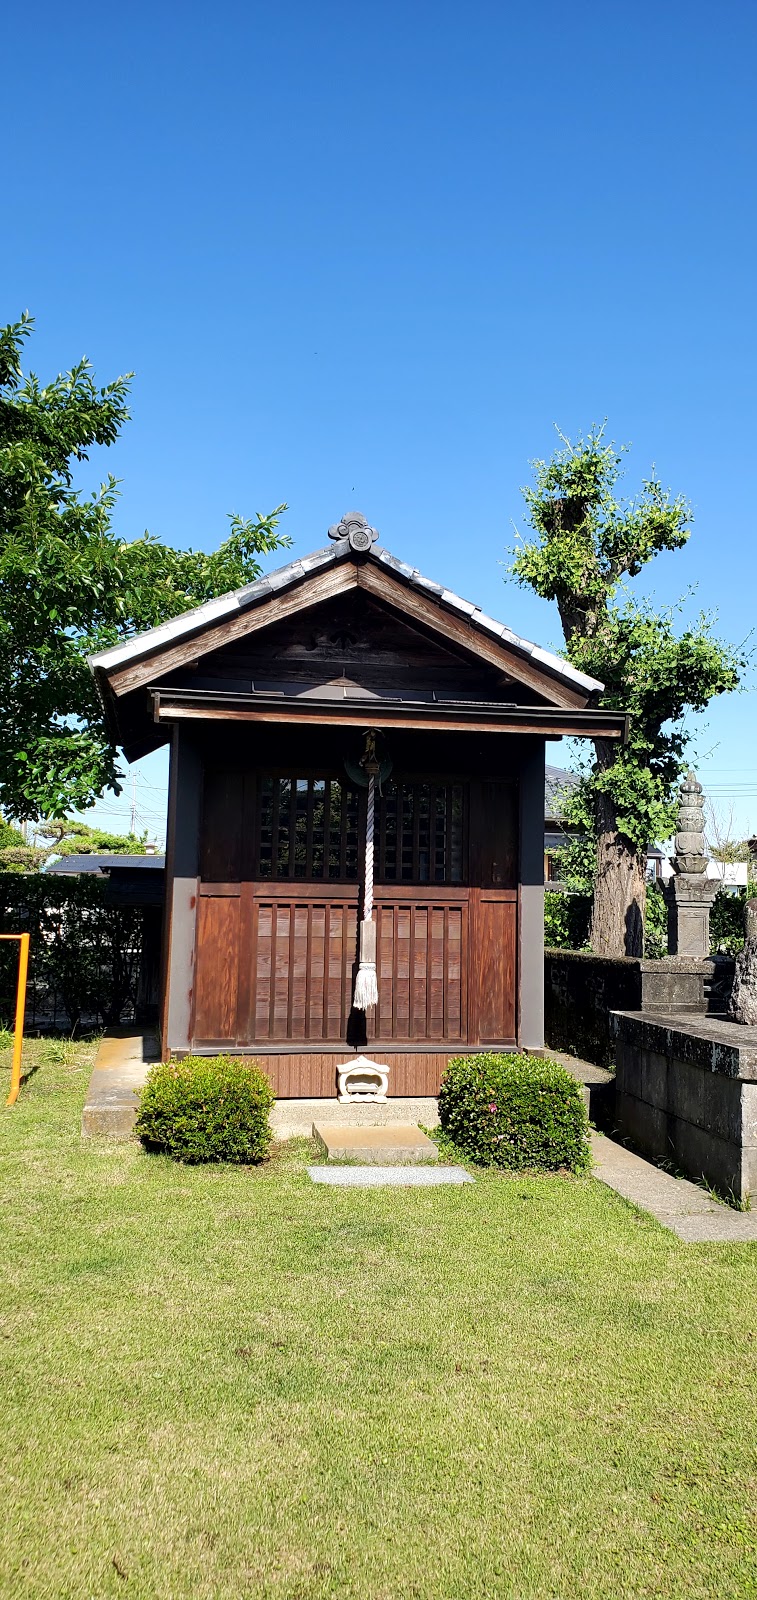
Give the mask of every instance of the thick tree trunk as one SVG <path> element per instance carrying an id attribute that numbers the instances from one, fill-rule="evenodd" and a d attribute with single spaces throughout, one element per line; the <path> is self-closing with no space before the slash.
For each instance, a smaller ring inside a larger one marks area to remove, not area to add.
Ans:
<path id="1" fill-rule="evenodd" d="M 599 827 L 597 845 L 595 887 L 591 929 L 591 946 L 597 955 L 608 957 L 642 956 L 646 896 L 645 861 L 618 831 L 614 805 L 610 797 L 602 795 L 599 799 Z M 612 758 L 611 748 L 604 747 L 604 742 L 597 741 L 597 755 L 600 766 L 609 765 Z"/>

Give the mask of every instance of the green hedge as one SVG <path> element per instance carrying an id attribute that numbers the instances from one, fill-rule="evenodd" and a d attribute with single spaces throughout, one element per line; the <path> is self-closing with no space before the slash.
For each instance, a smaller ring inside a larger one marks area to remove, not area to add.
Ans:
<path id="1" fill-rule="evenodd" d="M 438 1105 L 441 1127 L 463 1154 L 482 1165 L 495 1165 L 513 1170 L 536 1169 L 551 1171 L 566 1168 L 577 1173 L 590 1166 L 587 1114 L 578 1083 L 566 1069 L 550 1059 L 518 1055 L 481 1054 L 454 1058 L 448 1065 L 441 1084 Z"/>
<path id="2" fill-rule="evenodd" d="M 30 964 L 27 997 L 27 1028 L 62 1027 L 71 1032 L 82 1026 L 114 1025 L 134 1015 L 138 987 L 145 912 L 141 907 L 107 905 L 108 881 L 91 876 L 67 877 L 10 872 L 0 874 L 0 932 L 30 932 Z M 15 1010 L 17 950 L 15 943 L 0 943 L 0 1024 L 10 1026 Z"/>
<path id="3" fill-rule="evenodd" d="M 710 916 L 710 932 L 711 950 L 713 954 L 722 953 L 734 956 L 743 948 L 745 937 L 746 915 L 746 901 L 757 896 L 757 884 L 751 882 L 747 889 L 739 888 L 735 894 L 722 889 L 718 890 L 712 904 Z"/>
<path id="4" fill-rule="evenodd" d="M 222 1055 L 214 1057 L 191 1056 L 153 1066 L 141 1093 L 136 1128 L 139 1136 L 149 1149 L 164 1152 L 185 1163 L 223 1162 L 249 1164 L 260 1162 L 267 1155 L 272 1137 L 268 1116 L 276 1098 L 267 1077 L 257 1064 Z"/>

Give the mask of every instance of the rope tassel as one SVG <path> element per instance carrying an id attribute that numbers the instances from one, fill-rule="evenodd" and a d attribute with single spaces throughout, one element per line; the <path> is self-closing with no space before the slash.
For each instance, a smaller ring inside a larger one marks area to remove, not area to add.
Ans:
<path id="1" fill-rule="evenodd" d="M 353 1005 L 355 1009 L 364 1011 L 378 1003 L 378 989 L 376 965 L 376 927 L 373 918 L 375 793 L 375 769 L 379 765 L 375 761 L 365 762 L 368 773 L 368 794 L 366 827 L 363 918 L 360 924 L 359 955 L 359 965 L 354 988 Z"/>

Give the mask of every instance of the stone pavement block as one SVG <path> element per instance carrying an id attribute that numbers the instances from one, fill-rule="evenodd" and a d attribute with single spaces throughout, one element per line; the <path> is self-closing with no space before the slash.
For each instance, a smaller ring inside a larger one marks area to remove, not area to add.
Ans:
<path id="1" fill-rule="evenodd" d="M 718 1208 L 718 1213 L 698 1214 L 677 1217 L 668 1223 L 662 1214 L 657 1219 L 675 1232 L 684 1243 L 757 1243 L 757 1219 L 750 1213 L 741 1213 L 723 1206 Z"/>
<path id="2" fill-rule="evenodd" d="M 437 1147 L 417 1126 L 398 1124 L 368 1127 L 343 1126 L 313 1123 L 312 1135 L 324 1152 L 328 1162 L 348 1161 L 363 1165 L 393 1166 L 437 1162 L 439 1157 Z"/>
<path id="3" fill-rule="evenodd" d="M 595 1165 L 595 1176 L 633 1204 L 647 1211 L 685 1242 L 757 1242 L 757 1214 L 738 1212 L 714 1199 L 706 1190 L 684 1179 L 678 1179 L 609 1138 L 593 1134 L 591 1144 Z"/>
<path id="4" fill-rule="evenodd" d="M 83 1109 L 81 1131 L 84 1138 L 98 1137 L 119 1140 L 130 1138 L 133 1134 L 139 1103 L 138 1092 L 144 1085 L 151 1063 L 160 1059 L 156 1035 L 150 1030 L 138 1032 L 110 1031 L 101 1041 L 88 1087 L 86 1101 Z"/>
<path id="5" fill-rule="evenodd" d="M 414 1187 L 468 1184 L 475 1180 L 463 1168 L 449 1166 L 383 1166 L 373 1164 L 364 1166 L 312 1166 L 307 1169 L 311 1180 L 316 1183 L 343 1187 L 372 1187 L 391 1186 Z"/>

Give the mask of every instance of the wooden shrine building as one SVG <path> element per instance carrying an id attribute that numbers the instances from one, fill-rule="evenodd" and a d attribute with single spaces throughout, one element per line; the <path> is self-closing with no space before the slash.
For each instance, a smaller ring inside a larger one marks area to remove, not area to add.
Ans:
<path id="1" fill-rule="evenodd" d="M 596 708 L 599 685 L 389 554 L 358 513 L 330 530 L 331 546 L 91 659 L 113 732 L 130 760 L 171 741 L 162 1016 L 164 1054 L 231 1052 L 259 1058 L 280 1097 L 327 1097 L 336 1093 L 336 1067 L 360 1050 L 390 1068 L 390 1095 L 434 1094 L 449 1056 L 470 1050 L 543 1047 L 544 742 L 565 736 L 624 738 L 624 715 Z M 364 764 L 367 733 L 374 734 L 373 909 L 378 1004 L 364 1012 L 352 1007 L 362 905 L 368 796 Z"/>

